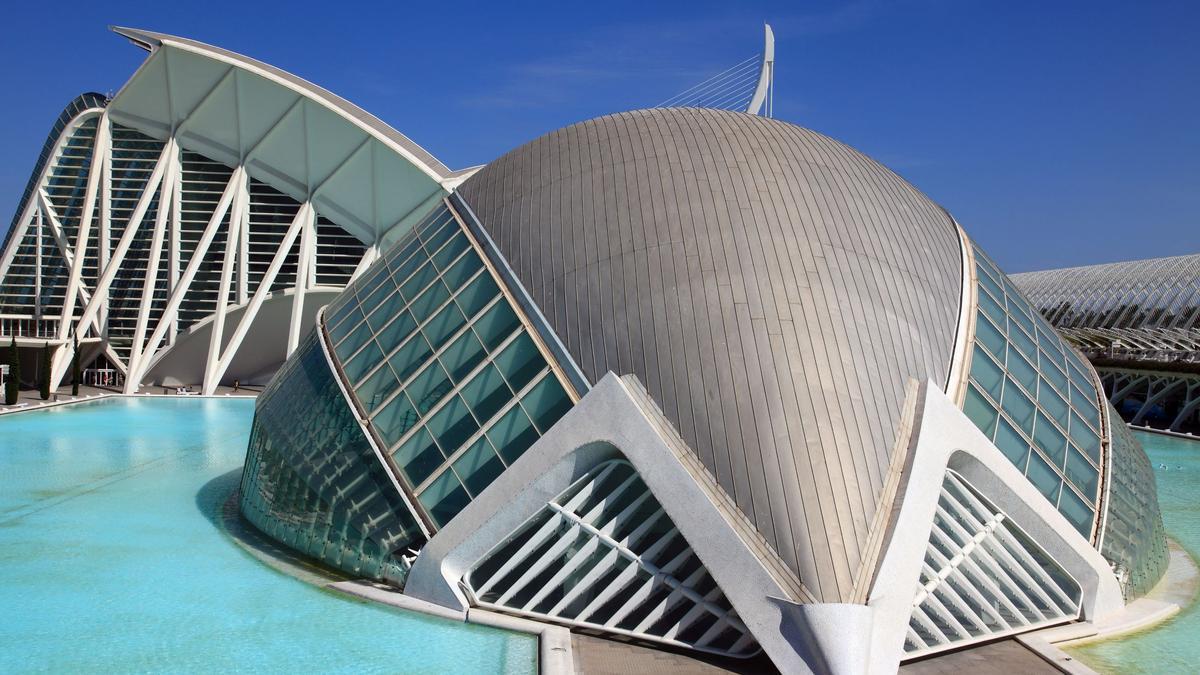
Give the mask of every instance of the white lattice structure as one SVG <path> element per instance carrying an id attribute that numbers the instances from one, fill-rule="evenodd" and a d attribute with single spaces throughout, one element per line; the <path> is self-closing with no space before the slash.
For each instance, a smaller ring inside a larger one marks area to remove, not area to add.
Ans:
<path id="1" fill-rule="evenodd" d="M 1006 515 L 973 490 L 960 475 L 947 470 L 936 508 L 936 517 L 924 558 L 904 648 L 908 656 L 919 656 L 1073 619 L 1079 615 L 1080 586 L 1048 557 Z"/>
<path id="2" fill-rule="evenodd" d="M 611 460 L 599 465 L 552 501 L 516 534 L 478 563 L 463 582 L 468 593 L 477 605 L 579 628 L 649 640 L 725 655 L 746 656 L 760 649 L 696 554 L 627 460 Z"/>
<path id="3" fill-rule="evenodd" d="M 263 381 L 295 348 L 318 308 L 377 256 L 377 244 L 404 231 L 461 178 L 402 135 L 355 106 L 290 74 L 241 56 L 189 40 L 133 30 L 114 29 L 151 54 L 111 102 L 94 95 L 74 101 L 54 128 L 11 228 L 0 265 L 0 338 L 16 337 L 23 346 L 55 345 L 50 388 L 60 385 L 70 366 L 72 336 L 77 337 L 85 363 L 102 354 L 124 377 L 126 392 L 148 383 L 200 385 L 206 394 L 231 380 Z"/>
<path id="4" fill-rule="evenodd" d="M 1014 275 L 1013 280 L 1052 324 L 1083 349 L 1091 351 L 1129 352 L 1136 358 L 1152 358 L 1156 355 L 1195 360 L 1200 349 L 1200 255 L 1189 255 L 1041 271 Z"/>

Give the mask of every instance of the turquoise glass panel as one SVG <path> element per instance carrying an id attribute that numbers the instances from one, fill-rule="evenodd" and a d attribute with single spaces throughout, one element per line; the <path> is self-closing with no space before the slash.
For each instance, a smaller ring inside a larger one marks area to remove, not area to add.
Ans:
<path id="1" fill-rule="evenodd" d="M 1055 466 L 1062 467 L 1065 459 L 1066 445 L 1066 437 L 1061 433 L 1044 413 L 1040 409 L 1037 413 L 1037 420 L 1034 432 L 1034 439 L 1035 443 Z"/>
<path id="2" fill-rule="evenodd" d="M 968 389 L 963 411 L 984 433 L 990 439 L 994 431 L 998 412 L 972 384 Z"/>
<path id="3" fill-rule="evenodd" d="M 522 405 L 537 427 L 544 433 L 571 407 L 570 401 L 563 387 L 553 375 L 546 375 L 522 400 Z"/>
<path id="4" fill-rule="evenodd" d="M 404 436 L 417 422 L 419 418 L 408 397 L 402 393 L 388 401 L 378 403 L 383 406 L 371 423 L 389 448 Z"/>
<path id="5" fill-rule="evenodd" d="M 1010 379 L 1005 389 L 1005 394 L 1001 407 L 1014 423 L 1027 434 L 1032 435 L 1033 431 L 1033 424 L 1036 407 L 1027 395 L 1021 391 Z"/>
<path id="6" fill-rule="evenodd" d="M 529 418 L 519 406 L 515 406 L 488 430 L 487 435 L 497 449 L 507 464 L 511 464 L 537 439 L 538 434 Z"/>
<path id="7" fill-rule="evenodd" d="M 1005 354 L 1007 341 L 1004 336 L 982 312 L 977 315 L 976 330 L 976 337 L 998 360 L 1002 360 Z"/>
<path id="8" fill-rule="evenodd" d="M 982 390 L 987 392 L 994 400 L 1000 400 L 1004 377 L 1004 369 L 998 364 L 980 347 L 976 346 L 974 355 L 971 364 L 971 377 Z"/>
<path id="9" fill-rule="evenodd" d="M 410 483 L 415 486 L 423 482 L 440 466 L 444 458 L 428 432 L 423 428 L 418 428 L 397 450 L 393 457 L 396 462 L 401 468 Z"/>
<path id="10" fill-rule="evenodd" d="M 570 406 L 570 399 L 467 234 L 445 206 L 439 206 L 396 242 L 330 308 L 340 322 L 335 353 L 346 376 L 358 385 L 352 391 L 367 414 L 370 426 L 392 456 L 417 501 L 436 524 L 444 524 L 546 431 Z"/>
<path id="11" fill-rule="evenodd" d="M 447 523 L 471 501 L 470 496 L 459 482 L 452 471 L 446 471 L 426 490 L 420 495 L 420 500 L 434 521 L 443 526 Z"/>
<path id="12" fill-rule="evenodd" d="M 459 477 L 471 495 L 476 496 L 504 470 L 504 465 L 486 437 L 479 437 L 453 464 L 454 471 Z"/>
<path id="13" fill-rule="evenodd" d="M 1078 449 L 1073 446 L 1069 446 L 1065 473 L 1068 480 L 1084 495 L 1091 501 L 1096 501 L 1099 485 L 1099 473 L 1097 469 Z"/>
<path id="14" fill-rule="evenodd" d="M 1059 510 L 1079 533 L 1085 537 L 1090 536 L 1093 519 L 1093 510 L 1089 505 L 1069 488 L 1063 487 L 1062 495 L 1058 506 Z"/>
<path id="15" fill-rule="evenodd" d="M 1053 505 L 1057 505 L 1058 498 L 1061 488 L 1061 479 L 1058 474 L 1045 460 L 1039 453 L 1035 452 L 1031 454 L 1027 471 L 1027 476 L 1030 480 L 1047 498 Z"/>
<path id="16" fill-rule="evenodd" d="M 1019 469 L 1024 472 L 1030 448 L 1029 444 L 1026 440 L 1007 419 L 1000 418 L 995 440 L 995 444 L 1008 459 Z"/>
<path id="17" fill-rule="evenodd" d="M 498 370 L 493 365 L 489 364 L 482 369 L 472 380 L 463 387 L 462 394 L 467 403 L 478 419 L 490 419 L 506 404 L 512 399 L 513 394 Z"/>
<path id="18" fill-rule="evenodd" d="M 1037 382 L 1038 378 L 1037 371 L 1023 355 L 1017 350 L 1009 350 L 1008 359 L 1008 368 L 1009 372 L 1018 382 L 1024 386 L 1026 391 L 1031 392 L 1037 391 Z"/>

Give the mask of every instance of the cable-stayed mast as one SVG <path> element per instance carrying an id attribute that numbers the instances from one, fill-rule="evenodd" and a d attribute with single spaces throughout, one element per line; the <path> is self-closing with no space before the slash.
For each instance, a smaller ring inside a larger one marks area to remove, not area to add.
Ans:
<path id="1" fill-rule="evenodd" d="M 700 107 L 742 111 L 771 117 L 773 109 L 774 38 L 772 28 L 765 23 L 765 40 L 763 52 L 749 57 L 661 103 L 655 107 Z"/>
<path id="2" fill-rule="evenodd" d="M 773 30 L 769 24 L 764 24 L 765 39 L 763 55 L 759 77 L 754 93 L 746 110 L 749 114 L 758 114 L 768 117 L 773 117 L 773 101 L 774 39 Z"/>

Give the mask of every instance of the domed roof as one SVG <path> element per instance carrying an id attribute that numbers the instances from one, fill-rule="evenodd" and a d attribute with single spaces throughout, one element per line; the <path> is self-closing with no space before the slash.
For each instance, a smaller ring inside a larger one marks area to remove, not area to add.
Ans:
<path id="1" fill-rule="evenodd" d="M 586 377 L 594 383 L 608 372 L 636 374 L 680 434 L 783 560 L 820 602 L 850 599 L 874 528 L 884 527 L 879 498 L 889 466 L 908 378 L 945 383 L 953 353 L 961 289 L 960 239 L 946 212 L 884 166 L 837 141 L 785 122 L 719 110 L 681 108 L 644 110 L 597 118 L 552 132 L 495 160 L 460 187 L 464 197 Z"/>

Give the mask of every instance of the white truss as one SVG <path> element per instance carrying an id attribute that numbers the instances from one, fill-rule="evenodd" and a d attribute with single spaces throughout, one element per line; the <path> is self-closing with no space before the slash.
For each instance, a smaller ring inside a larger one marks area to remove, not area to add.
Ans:
<path id="1" fill-rule="evenodd" d="M 1002 513 L 971 488 L 962 477 L 949 469 L 945 474 L 920 579 L 912 603 L 913 607 L 905 644 L 906 657 L 918 656 L 1076 618 L 1079 614 L 1081 588 Z"/>
<path id="2" fill-rule="evenodd" d="M 1013 275 L 1012 279 L 1052 324 L 1086 351 L 1129 352 L 1123 356 L 1144 358 L 1200 360 L 1200 254 L 1052 270 Z"/>
<path id="3" fill-rule="evenodd" d="M 705 568 L 628 461 L 612 459 L 597 466 L 555 499 L 518 531 L 477 563 L 462 582 L 473 604 L 584 629 L 676 645 L 724 655 L 747 657 L 760 649 Z"/>
<path id="4" fill-rule="evenodd" d="M 1120 411 L 1127 400 L 1138 402 L 1138 409 L 1128 423 L 1141 426 L 1154 407 L 1168 400 L 1176 400 L 1180 405 L 1167 429 L 1171 431 L 1180 431 L 1185 422 L 1200 409 L 1200 374 L 1117 369 L 1113 368 L 1098 368 L 1105 391 L 1109 392 L 1109 401 Z"/>
<path id="5" fill-rule="evenodd" d="M 190 350 L 205 354 L 200 385 L 207 395 L 233 373 L 292 354 L 313 313 L 312 292 L 336 292 L 375 258 L 378 241 L 406 228 L 466 175 L 450 171 L 398 132 L 338 97 L 270 66 L 194 41 L 141 31 L 116 29 L 150 52 L 150 56 L 111 102 L 91 94 L 71 103 L 50 136 L 0 260 L 0 337 L 18 336 L 25 345 L 54 345 L 50 386 L 59 387 L 71 364 L 71 337 L 76 336 L 85 354 L 104 354 L 125 376 L 125 391 L 135 392 L 189 331 L 209 331 L 192 337 Z M 277 346 L 246 338 L 264 332 L 285 336 Z M 262 324 L 262 311 L 270 301 L 272 323 L 284 318 L 278 329 Z M 194 347 L 207 338 L 207 351 Z"/>

